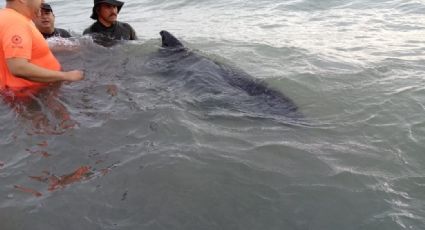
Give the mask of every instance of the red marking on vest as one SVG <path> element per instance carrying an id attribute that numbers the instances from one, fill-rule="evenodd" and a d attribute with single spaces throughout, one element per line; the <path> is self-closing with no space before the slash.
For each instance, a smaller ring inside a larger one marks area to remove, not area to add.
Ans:
<path id="1" fill-rule="evenodd" d="M 12 38 L 12 43 L 16 45 L 18 45 L 22 43 L 22 39 L 21 36 L 17 35 L 14 35 Z"/>

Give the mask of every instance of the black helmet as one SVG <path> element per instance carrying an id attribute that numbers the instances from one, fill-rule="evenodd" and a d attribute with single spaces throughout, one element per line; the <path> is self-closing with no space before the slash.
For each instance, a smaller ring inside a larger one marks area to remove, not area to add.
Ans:
<path id="1" fill-rule="evenodd" d="M 92 15 L 90 17 L 95 20 L 99 19 L 98 18 L 98 15 L 96 11 L 96 8 L 98 4 L 105 3 L 110 4 L 116 6 L 117 6 L 118 12 L 118 14 L 124 4 L 125 3 L 117 0 L 94 0 L 94 5 L 92 11 Z"/>

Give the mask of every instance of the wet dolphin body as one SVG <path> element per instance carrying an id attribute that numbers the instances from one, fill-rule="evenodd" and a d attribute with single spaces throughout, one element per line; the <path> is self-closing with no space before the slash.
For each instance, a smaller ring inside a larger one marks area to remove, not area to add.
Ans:
<path id="1" fill-rule="evenodd" d="M 168 63 L 162 68 L 166 75 L 180 76 L 171 84 L 184 84 L 186 89 L 191 92 L 205 104 L 212 106 L 223 106 L 243 113 L 248 116 L 263 117 L 275 116 L 295 119 L 300 119 L 304 117 L 298 110 L 297 105 L 289 98 L 280 92 L 270 88 L 264 83 L 255 79 L 245 72 L 239 69 L 212 60 L 194 52 L 184 47 L 182 43 L 170 33 L 166 31 L 161 31 L 162 45 L 160 52 L 163 58 Z"/>

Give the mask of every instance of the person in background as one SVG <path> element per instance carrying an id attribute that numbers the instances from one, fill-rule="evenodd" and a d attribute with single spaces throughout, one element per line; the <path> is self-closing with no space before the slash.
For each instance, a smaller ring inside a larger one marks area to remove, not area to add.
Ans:
<path id="1" fill-rule="evenodd" d="M 78 81 L 84 79 L 83 72 L 78 70 L 68 71 L 61 71 L 61 65 L 50 50 L 47 43 L 32 21 L 39 13 L 42 0 L 6 0 L 6 7 L 0 10 L 0 92 L 5 90 L 17 92 L 21 92 L 26 89 L 32 89 L 32 93 L 38 89 L 43 88 L 49 83 L 65 81 Z"/>
<path id="2" fill-rule="evenodd" d="M 104 42 L 105 38 L 112 40 L 135 40 L 137 39 L 135 31 L 128 23 L 117 21 L 117 16 L 125 2 L 114 0 L 94 0 L 91 18 L 97 21 L 91 25 L 91 26 L 84 30 L 83 35 L 91 34 L 95 42 L 100 43 Z"/>
<path id="3" fill-rule="evenodd" d="M 41 6 L 40 15 L 34 19 L 34 22 L 39 31 L 40 31 L 45 39 L 55 36 L 56 37 L 68 38 L 72 35 L 66 30 L 58 28 L 55 28 L 55 16 L 51 7 L 50 4 L 44 3 L 42 3 Z"/>

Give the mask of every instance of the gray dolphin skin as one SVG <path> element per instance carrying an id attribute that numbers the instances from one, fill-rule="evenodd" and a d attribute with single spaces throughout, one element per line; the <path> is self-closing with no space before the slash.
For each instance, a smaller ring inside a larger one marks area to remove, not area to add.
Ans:
<path id="1" fill-rule="evenodd" d="M 298 120 L 304 118 L 303 114 L 299 112 L 296 104 L 282 93 L 267 86 L 265 83 L 255 79 L 245 72 L 232 66 L 217 62 L 192 51 L 184 46 L 177 38 L 167 31 L 161 31 L 160 35 L 162 39 L 162 47 L 160 51 L 164 65 L 163 70 L 165 75 L 178 77 L 170 84 L 185 84 L 185 91 L 191 91 L 201 102 L 201 104 L 211 107 L 215 107 L 222 106 L 231 110 L 240 112 L 247 116 L 266 118 L 270 117 L 275 118 L 283 117 Z"/>

